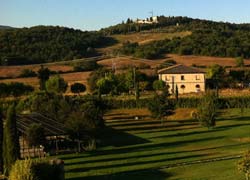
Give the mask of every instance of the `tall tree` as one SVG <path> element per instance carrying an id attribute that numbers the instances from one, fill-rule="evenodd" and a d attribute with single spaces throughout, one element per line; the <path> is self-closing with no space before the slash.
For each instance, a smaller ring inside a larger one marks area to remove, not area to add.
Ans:
<path id="1" fill-rule="evenodd" d="M 208 128 L 214 127 L 216 124 L 216 118 L 218 109 L 218 105 L 217 101 L 218 101 L 217 97 L 216 92 L 212 91 L 208 91 L 203 97 L 201 101 L 200 105 L 197 111 L 197 118 L 200 122 L 202 126 L 204 126 Z"/>
<path id="2" fill-rule="evenodd" d="M 0 174 L 3 173 L 3 120 L 1 107 L 0 109 Z"/>
<path id="3" fill-rule="evenodd" d="M 8 174 L 12 166 L 16 160 L 20 158 L 20 152 L 19 139 L 17 131 L 16 120 L 16 116 L 15 105 L 13 104 L 8 108 L 6 122 L 4 128 L 4 140 L 3 153 L 4 169 L 5 173 L 7 173 Z"/>
<path id="4" fill-rule="evenodd" d="M 150 103 L 149 102 L 149 107 L 148 107 L 151 112 L 152 116 L 160 120 L 161 120 L 161 124 L 163 125 L 164 120 L 163 118 L 168 116 L 172 114 L 174 110 L 174 104 L 170 101 L 169 97 L 168 99 L 169 94 L 167 90 L 164 90 L 161 94 L 157 94 L 157 92 L 154 97 Z"/>
<path id="5" fill-rule="evenodd" d="M 39 69 L 37 74 L 38 76 L 40 86 L 40 90 L 46 90 L 46 86 L 45 85 L 46 81 L 49 79 L 50 75 L 50 70 L 48 68 L 44 68 L 44 67 L 45 66 L 41 65 L 40 69 Z"/>

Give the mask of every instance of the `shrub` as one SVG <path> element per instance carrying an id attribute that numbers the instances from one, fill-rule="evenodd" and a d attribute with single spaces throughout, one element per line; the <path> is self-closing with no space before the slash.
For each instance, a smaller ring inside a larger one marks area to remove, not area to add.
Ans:
<path id="1" fill-rule="evenodd" d="M 35 176 L 33 172 L 32 171 L 33 161 L 29 159 L 25 159 L 27 160 L 20 160 L 16 161 L 14 165 L 12 166 L 9 176 L 9 180 L 35 180 Z"/>
<path id="2" fill-rule="evenodd" d="M 75 83 L 71 85 L 71 92 L 74 93 L 78 93 L 79 95 L 80 92 L 84 92 L 86 90 L 86 86 L 83 84 L 79 83 Z"/>
<path id="3" fill-rule="evenodd" d="M 28 159 L 24 160 L 20 160 L 16 161 L 14 165 L 12 167 L 11 172 L 10 170 L 9 180 L 62 180 L 64 176 L 64 171 L 62 167 L 63 165 L 61 161 L 59 160 L 49 162 L 48 160 L 35 160 Z"/>

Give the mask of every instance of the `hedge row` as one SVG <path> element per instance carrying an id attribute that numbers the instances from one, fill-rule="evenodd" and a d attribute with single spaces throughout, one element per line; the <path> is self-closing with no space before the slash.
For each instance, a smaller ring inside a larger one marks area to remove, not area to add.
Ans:
<path id="1" fill-rule="evenodd" d="M 120 98 L 120 100 L 114 99 L 105 99 L 105 103 L 107 104 L 109 108 L 116 109 L 125 109 L 140 108 L 144 108 L 148 107 L 148 103 L 152 100 L 151 98 L 148 98 L 144 99 L 140 99 L 137 101 L 134 99 L 121 100 Z"/>
<path id="2" fill-rule="evenodd" d="M 107 99 L 105 100 L 106 102 L 109 106 L 111 108 L 117 109 L 122 108 L 129 108 L 127 109 L 136 108 L 147 108 L 149 103 L 152 99 L 153 98 L 146 98 L 144 99 L 139 99 L 136 103 L 136 100 L 135 99 L 123 100 L 111 99 Z M 220 109 L 235 108 L 250 108 L 250 96 L 243 96 L 241 97 L 227 97 L 219 98 L 218 101 L 219 107 Z M 172 103 L 176 105 L 176 108 L 196 108 L 199 106 L 201 99 L 202 98 L 191 97 L 193 98 L 179 98 L 178 102 L 174 99 L 172 99 L 170 100 L 174 102 Z"/>

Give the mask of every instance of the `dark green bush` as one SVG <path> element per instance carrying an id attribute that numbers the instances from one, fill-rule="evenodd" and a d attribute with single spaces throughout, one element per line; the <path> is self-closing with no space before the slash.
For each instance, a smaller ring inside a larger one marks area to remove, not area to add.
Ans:
<path id="1" fill-rule="evenodd" d="M 12 96 L 16 97 L 27 94 L 34 91 L 34 88 L 32 86 L 17 82 L 12 82 L 7 84 L 3 83 L 0 83 L 0 97 L 3 97 Z"/>

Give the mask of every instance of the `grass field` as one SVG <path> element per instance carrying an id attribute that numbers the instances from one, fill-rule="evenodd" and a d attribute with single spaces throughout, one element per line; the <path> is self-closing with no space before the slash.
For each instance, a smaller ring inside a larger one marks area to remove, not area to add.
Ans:
<path id="1" fill-rule="evenodd" d="M 245 110 L 242 116 L 238 109 L 223 110 L 220 113 L 216 128 L 209 130 L 200 126 L 196 121 L 190 119 L 190 113 L 193 109 L 178 109 L 176 114 L 170 118 L 162 125 L 160 121 L 150 118 L 148 110 L 136 110 L 113 110 L 105 115 L 105 119 L 107 127 L 101 136 L 101 143 L 97 151 L 93 152 L 58 156 L 65 161 L 66 179 L 70 180 L 91 179 L 166 179 L 175 180 L 179 179 L 183 180 L 226 180 L 230 179 L 239 180 L 244 179 L 244 175 L 237 172 L 237 163 L 238 159 L 218 161 L 209 163 L 196 164 L 171 168 L 163 168 L 169 165 L 182 162 L 189 162 L 193 161 L 241 154 L 250 147 L 250 109 Z M 136 115 L 140 119 L 134 119 Z"/>

